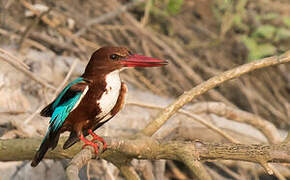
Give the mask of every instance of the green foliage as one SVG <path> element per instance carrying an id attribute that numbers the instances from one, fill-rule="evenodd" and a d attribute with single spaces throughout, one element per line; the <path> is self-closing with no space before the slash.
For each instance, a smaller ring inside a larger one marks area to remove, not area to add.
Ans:
<path id="1" fill-rule="evenodd" d="M 290 17 L 276 12 L 262 13 L 255 11 L 249 16 L 252 18 L 249 18 L 247 7 L 250 1 L 248 0 L 215 0 L 213 4 L 212 9 L 217 21 L 220 25 L 220 37 L 225 39 L 229 32 L 242 34 L 240 36 L 240 40 L 245 44 L 249 51 L 248 59 L 249 61 L 273 55 L 279 51 L 283 51 L 289 49 L 290 35 Z M 280 26 L 282 20 L 283 24 Z M 278 22 L 280 24 L 277 26 Z"/>
<path id="2" fill-rule="evenodd" d="M 259 59 L 265 57 L 270 56 L 276 53 L 277 53 L 277 49 L 282 50 L 284 49 L 285 50 L 282 43 L 279 43 L 277 48 L 274 45 L 275 42 L 278 42 L 290 40 L 290 31 L 288 28 L 280 27 L 276 27 L 272 25 L 268 24 L 267 24 L 259 26 L 253 33 L 252 33 L 248 35 L 244 35 L 241 37 L 241 41 L 245 44 L 249 51 L 248 60 L 251 61 L 255 59 Z"/>
<path id="3" fill-rule="evenodd" d="M 275 19 L 279 17 L 279 14 L 275 13 L 268 13 L 262 16 L 261 17 L 262 20 L 271 20 Z"/>
<path id="4" fill-rule="evenodd" d="M 177 14 L 180 10 L 183 3 L 183 0 L 169 0 L 168 4 L 167 5 L 167 12 L 172 15 L 173 15 Z"/>
<path id="5" fill-rule="evenodd" d="M 256 38 L 261 38 L 268 39 L 268 40 L 273 38 L 276 31 L 276 28 L 274 26 L 270 25 L 262 25 L 260 26 L 259 26 L 253 34 L 253 37 Z"/>
<path id="6" fill-rule="evenodd" d="M 286 28 L 278 28 L 276 33 L 275 40 L 276 41 L 287 40 L 289 39 L 290 41 L 290 30 Z"/>
<path id="7" fill-rule="evenodd" d="M 288 16 L 284 16 L 283 19 L 284 24 L 289 27 L 290 27 L 290 17 Z"/>
<path id="8" fill-rule="evenodd" d="M 246 12 L 246 5 L 248 1 L 249 0 L 241 0 L 234 2 L 236 1 L 230 0 L 216 0 L 212 10 L 217 20 L 217 21 L 221 23 L 221 32 L 225 31 L 224 30 L 224 26 L 227 26 L 227 30 L 229 30 L 233 28 L 238 29 L 242 31 L 246 31 L 248 30 L 248 26 L 243 22 L 243 18 L 247 15 Z"/>
<path id="9" fill-rule="evenodd" d="M 151 11 L 152 15 L 158 17 L 165 18 L 171 15 L 174 15 L 180 12 L 180 10 L 184 2 L 184 0 L 153 0 L 153 5 L 151 9 Z"/>
<path id="10" fill-rule="evenodd" d="M 241 37 L 242 42 L 245 44 L 249 51 L 248 60 L 250 61 L 264 57 L 272 55 L 276 52 L 276 47 L 273 45 L 269 43 L 258 43 L 255 38 L 244 35 L 244 36 Z"/>

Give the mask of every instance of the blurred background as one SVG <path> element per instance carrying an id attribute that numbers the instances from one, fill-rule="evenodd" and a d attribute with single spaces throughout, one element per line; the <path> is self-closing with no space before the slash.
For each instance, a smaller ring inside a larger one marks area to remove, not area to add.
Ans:
<path id="1" fill-rule="evenodd" d="M 290 4 L 288 0 L 148 0 L 58 0 L 0 0 L 0 135 L 2 139 L 44 136 L 49 120 L 38 116 L 38 111 L 54 97 L 56 89 L 81 74 L 93 51 L 103 46 L 127 46 L 134 52 L 167 60 L 171 63 L 164 68 L 126 70 L 122 73 L 122 77 L 129 87 L 128 102 L 140 102 L 166 106 L 181 94 L 213 76 L 217 75 L 224 71 L 261 58 L 281 54 L 290 49 Z M 192 103 L 205 102 L 221 102 L 227 106 L 252 113 L 274 124 L 283 138 L 290 127 L 290 65 L 285 64 L 256 71 L 228 82 L 199 97 Z M 36 168 L 32 169 L 29 161 L 0 163 L 1 179 L 65 179 L 64 170 L 69 161 L 65 160 L 60 161 L 46 160 Z M 143 127 L 158 111 L 128 104 L 121 113 L 98 131 L 99 135 L 116 136 L 132 133 Z M 232 161 L 216 161 L 204 163 L 208 170 L 215 179 L 278 179 L 274 176 L 268 176 L 258 164 Z M 195 179 L 182 163 L 171 161 L 133 161 L 134 165 L 143 179 Z M 242 123 L 237 123 L 222 117 L 203 112 L 204 119 L 232 134 L 233 137 L 248 137 L 239 141 L 246 143 L 266 143 L 267 139 L 255 127 Z M 175 127 L 181 129 L 186 127 L 195 132 L 190 138 L 204 139 L 214 142 L 229 142 L 203 126 L 181 115 L 177 115 L 168 122 L 163 129 Z M 122 179 L 117 168 L 103 160 L 93 160 L 81 170 L 80 176 L 85 179 Z M 280 172 L 286 179 L 290 179 L 289 166 L 276 165 Z M 145 173 L 159 170 L 151 177 Z M 189 110 L 195 105 L 188 105 Z M 204 137 L 207 130 L 209 137 Z M 163 132 L 162 128 L 156 138 Z"/>

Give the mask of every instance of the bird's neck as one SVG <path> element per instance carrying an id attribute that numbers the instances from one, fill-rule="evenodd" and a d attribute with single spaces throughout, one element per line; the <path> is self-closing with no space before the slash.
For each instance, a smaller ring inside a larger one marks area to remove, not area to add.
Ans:
<path id="1" fill-rule="evenodd" d="M 115 71 L 107 72 L 103 72 L 101 71 L 93 73 L 84 73 L 82 76 L 83 78 L 88 80 L 92 82 L 93 83 L 101 83 L 105 81 L 107 83 L 113 84 L 115 83 L 119 84 L 120 81 L 121 83 L 120 74 L 119 76 L 120 70 L 113 70 Z"/>
<path id="2" fill-rule="evenodd" d="M 110 84 L 114 86 L 119 86 L 121 82 L 120 76 L 119 73 L 120 71 L 118 70 L 116 70 L 111 72 L 107 74 L 106 73 L 105 80 L 107 84 Z"/>

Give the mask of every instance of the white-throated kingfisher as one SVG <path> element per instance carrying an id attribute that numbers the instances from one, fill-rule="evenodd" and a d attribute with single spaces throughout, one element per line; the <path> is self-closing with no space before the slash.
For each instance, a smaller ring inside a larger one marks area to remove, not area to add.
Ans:
<path id="1" fill-rule="evenodd" d="M 69 83 L 52 102 L 43 109 L 40 114 L 45 117 L 51 117 L 46 135 L 43 140 L 31 164 L 33 167 L 37 166 L 42 159 L 49 148 L 54 149 L 57 145 L 61 133 L 67 131 L 71 132 L 69 137 L 64 144 L 63 148 L 67 149 L 80 140 L 81 140 L 87 145 L 93 146 L 97 154 L 98 152 L 98 145 L 93 141 L 97 140 L 101 141 L 106 149 L 106 143 L 104 139 L 95 134 L 94 131 L 116 115 L 120 110 L 124 104 L 125 96 L 127 89 L 125 83 L 121 81 L 119 74 L 122 69 L 129 67 L 153 67 L 166 65 L 167 61 L 153 58 L 131 53 L 127 48 L 121 47 L 103 47 L 94 52 L 91 57 L 82 76 Z M 85 138 L 89 133 L 94 137 L 91 141 Z"/>

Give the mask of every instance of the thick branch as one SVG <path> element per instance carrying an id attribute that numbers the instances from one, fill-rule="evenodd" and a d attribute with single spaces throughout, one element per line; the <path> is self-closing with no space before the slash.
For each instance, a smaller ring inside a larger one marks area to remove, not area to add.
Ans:
<path id="1" fill-rule="evenodd" d="M 108 150 L 101 154 L 101 157 L 110 161 L 110 158 L 121 161 L 127 158 L 145 159 L 154 160 L 161 159 L 182 160 L 181 154 L 187 154 L 191 152 L 194 158 L 198 160 L 197 153 L 201 160 L 210 160 L 220 159 L 237 160 L 253 162 L 269 162 L 290 163 L 290 144 L 273 145 L 251 144 L 253 145 L 237 144 L 232 143 L 228 144 L 208 143 L 197 141 L 175 141 L 159 142 L 150 138 L 141 137 L 133 140 L 132 139 L 118 138 L 105 138 L 108 144 Z M 25 139 L 20 139 L 0 140 L 0 161 L 31 160 L 33 157 L 41 141 L 41 138 L 29 138 Z M 68 150 L 64 150 L 61 148 L 66 138 L 60 138 L 60 142 L 56 149 L 47 153 L 46 158 L 51 159 L 58 159 L 71 158 L 80 152 L 82 143 L 78 143 Z M 88 151 L 86 154 L 90 154 Z"/>
<path id="2" fill-rule="evenodd" d="M 252 62 L 238 67 L 227 71 L 217 76 L 215 76 L 193 88 L 189 91 L 185 92 L 174 102 L 168 106 L 162 111 L 158 114 L 156 118 L 147 125 L 142 131 L 142 133 L 148 136 L 152 136 L 165 122 L 183 106 L 187 103 L 191 101 L 198 96 L 203 94 L 209 90 L 227 81 L 240 76 L 249 72 L 266 67 L 272 66 L 284 63 L 290 62 L 290 50 L 283 55 L 279 56 L 275 56 L 258 60 Z"/>
<path id="3" fill-rule="evenodd" d="M 79 176 L 78 175 L 79 171 L 83 166 L 87 164 L 87 163 L 90 159 L 95 158 L 95 154 L 94 153 L 90 153 L 90 149 L 88 149 L 86 148 L 77 154 L 72 160 L 66 170 L 67 179 L 70 180 L 79 180 Z"/>

